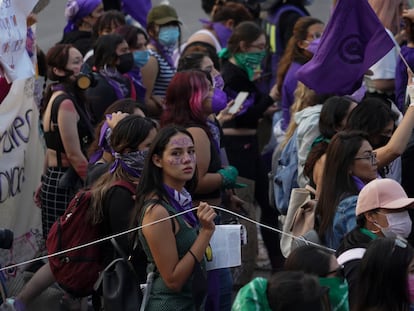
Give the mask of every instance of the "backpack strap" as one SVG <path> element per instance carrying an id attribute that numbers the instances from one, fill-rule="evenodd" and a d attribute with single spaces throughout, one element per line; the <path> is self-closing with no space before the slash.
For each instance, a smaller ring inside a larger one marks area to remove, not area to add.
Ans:
<path id="1" fill-rule="evenodd" d="M 49 131 L 56 132 L 57 132 L 55 136 L 56 140 L 57 140 L 56 145 L 56 147 L 57 163 L 59 167 L 62 167 L 62 158 L 61 153 L 64 153 L 63 144 L 59 131 L 58 124 L 58 113 L 60 106 L 63 101 L 67 99 L 71 99 L 69 95 L 65 93 L 63 93 L 59 95 L 53 100 L 51 111 L 49 126 Z M 52 128 L 57 129 L 57 131 L 55 130 L 52 131 Z"/>
<path id="2" fill-rule="evenodd" d="M 132 195 L 135 194 L 136 190 L 136 185 L 130 182 L 123 180 L 119 180 L 115 182 L 114 182 L 111 187 L 118 186 L 125 188 L 130 191 Z"/>
<path id="3" fill-rule="evenodd" d="M 353 248 L 343 252 L 338 258 L 337 256 L 337 260 L 340 265 L 344 265 L 346 263 L 350 261 L 358 259 L 362 259 L 366 251 L 366 248 Z"/>

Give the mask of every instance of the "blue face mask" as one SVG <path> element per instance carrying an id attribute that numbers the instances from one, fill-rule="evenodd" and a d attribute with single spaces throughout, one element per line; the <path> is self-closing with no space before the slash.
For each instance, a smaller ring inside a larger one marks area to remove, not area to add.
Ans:
<path id="1" fill-rule="evenodd" d="M 147 50 L 144 50 L 140 51 L 135 51 L 133 52 L 134 64 L 138 67 L 142 67 L 148 62 L 150 55 L 149 51 Z"/>
<path id="2" fill-rule="evenodd" d="M 179 27 L 175 26 L 167 26 L 165 27 L 161 27 L 158 36 L 158 40 L 160 44 L 166 47 L 168 47 L 175 46 L 178 41 L 179 35 L 180 34 Z"/>

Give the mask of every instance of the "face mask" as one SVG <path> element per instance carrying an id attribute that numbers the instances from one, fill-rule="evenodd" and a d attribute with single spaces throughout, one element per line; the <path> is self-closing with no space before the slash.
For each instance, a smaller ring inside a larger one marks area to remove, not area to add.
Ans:
<path id="1" fill-rule="evenodd" d="M 222 110 L 227 106 L 227 95 L 225 92 L 218 88 L 214 88 L 214 91 L 211 104 L 213 113 L 218 113 Z"/>
<path id="2" fill-rule="evenodd" d="M 161 27 L 158 36 L 158 40 L 160 44 L 166 47 L 168 47 L 175 46 L 178 41 L 179 35 L 180 34 L 179 29 L 177 26 L 172 26 L 170 27 Z"/>
<path id="3" fill-rule="evenodd" d="M 414 274 L 409 273 L 408 276 L 408 286 L 410 302 L 412 304 L 414 304 Z"/>
<path id="4" fill-rule="evenodd" d="M 385 237 L 395 238 L 398 235 L 404 238 L 407 238 L 411 232 L 412 222 L 409 216 L 408 211 L 401 211 L 403 212 L 384 214 L 387 218 L 388 226 L 387 228 L 383 228 L 376 223 L 373 224 L 380 228 Z"/>
<path id="5" fill-rule="evenodd" d="M 218 74 L 213 78 L 214 88 L 216 88 L 223 89 L 224 87 L 224 81 L 221 75 L 219 74 Z"/>
<path id="6" fill-rule="evenodd" d="M 333 310 L 342 311 L 349 311 L 348 292 L 348 285 L 346 280 L 338 277 L 334 277 L 326 278 L 320 277 L 319 282 L 321 286 L 325 286 L 329 288 L 329 299 Z"/>
<path id="7" fill-rule="evenodd" d="M 150 55 L 149 51 L 148 50 L 145 50 L 141 51 L 134 51 L 133 53 L 133 57 L 134 63 L 136 66 L 141 68 L 142 67 L 148 62 Z"/>
<path id="8" fill-rule="evenodd" d="M 127 53 L 119 56 L 118 55 L 119 60 L 119 64 L 116 65 L 118 71 L 122 74 L 123 74 L 130 71 L 132 68 L 134 64 L 134 59 L 132 53 Z"/>
<path id="9" fill-rule="evenodd" d="M 132 176 L 138 178 L 140 177 L 144 167 L 145 160 L 148 154 L 148 150 L 140 150 L 132 152 L 126 153 L 124 154 L 114 153 L 115 160 L 110 169 L 110 172 L 113 173 L 120 164 L 126 172 Z"/>
<path id="10" fill-rule="evenodd" d="M 313 54 L 315 54 L 317 50 L 321 40 L 322 39 L 318 38 L 310 42 L 309 43 L 308 47 L 305 49 Z"/>
<path id="11" fill-rule="evenodd" d="M 234 55 L 236 62 L 240 67 L 246 71 L 248 75 L 250 80 L 252 81 L 254 77 L 254 72 L 258 67 L 261 63 L 266 54 L 266 51 L 262 51 L 260 52 L 256 52 L 238 53 Z"/>

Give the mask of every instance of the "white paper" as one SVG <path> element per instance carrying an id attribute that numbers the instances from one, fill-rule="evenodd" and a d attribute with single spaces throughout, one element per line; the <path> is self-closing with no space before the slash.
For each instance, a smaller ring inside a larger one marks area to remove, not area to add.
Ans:
<path id="1" fill-rule="evenodd" d="M 212 261 L 206 261 L 206 267 L 207 271 L 216 269 L 239 266 L 241 265 L 241 225 L 216 225 L 215 231 L 210 241 L 210 245 L 212 249 Z"/>

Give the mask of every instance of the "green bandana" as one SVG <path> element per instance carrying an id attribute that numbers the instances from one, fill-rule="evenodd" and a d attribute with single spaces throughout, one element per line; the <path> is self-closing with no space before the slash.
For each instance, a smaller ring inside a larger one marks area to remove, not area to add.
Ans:
<path id="1" fill-rule="evenodd" d="M 238 66 L 239 66 L 247 72 L 248 76 L 251 81 L 253 80 L 255 71 L 261 63 L 266 54 L 266 51 L 262 51 L 260 52 L 256 52 L 236 53 L 234 56 L 235 59 Z"/>
<path id="2" fill-rule="evenodd" d="M 332 307 L 332 311 L 349 311 L 348 292 L 348 283 L 343 279 L 338 277 L 334 277 L 326 278 L 320 277 L 319 282 L 321 286 L 329 287 L 329 299 Z"/>

